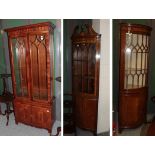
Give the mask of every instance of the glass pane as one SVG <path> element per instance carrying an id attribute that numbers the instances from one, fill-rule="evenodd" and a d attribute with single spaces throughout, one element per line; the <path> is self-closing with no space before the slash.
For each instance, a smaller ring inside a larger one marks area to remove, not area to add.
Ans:
<path id="1" fill-rule="evenodd" d="M 94 93 L 95 71 L 96 56 L 96 52 L 95 45 L 93 44 L 78 44 L 74 46 L 73 47 L 73 76 L 74 84 L 73 88 L 77 90 L 74 91 L 84 92 L 82 93 L 87 93 L 91 94 Z"/>
<path id="2" fill-rule="evenodd" d="M 30 52 L 31 63 L 32 81 L 32 95 L 34 99 L 48 100 L 47 87 L 47 64 L 46 51 L 45 40 L 45 36 L 43 35 L 31 35 L 29 38 L 30 42 L 30 46 L 31 54 Z"/>
<path id="3" fill-rule="evenodd" d="M 94 88 L 95 90 L 94 86 L 95 80 L 95 71 L 96 57 L 96 51 L 95 44 L 90 44 L 88 52 L 88 93 L 94 93 Z"/>
<path id="4" fill-rule="evenodd" d="M 148 36 L 146 35 L 138 34 L 126 33 L 126 39 L 125 56 L 125 79 L 124 88 L 127 89 L 132 89 L 136 88 L 145 87 L 146 85 L 146 80 L 145 80 L 147 72 L 147 66 L 148 48 Z"/>
<path id="5" fill-rule="evenodd" d="M 22 37 L 18 38 L 15 38 L 11 40 L 12 44 L 13 55 L 14 65 L 14 69 L 16 84 L 16 95 L 19 96 L 28 96 L 28 87 L 27 80 L 26 63 L 26 52 L 25 39 Z"/>
<path id="6" fill-rule="evenodd" d="M 82 57 L 82 51 L 80 46 L 78 45 L 77 44 L 78 49 L 77 47 L 77 60 L 76 58 L 77 64 L 77 73 L 78 77 L 76 78 L 78 78 L 77 85 L 77 91 L 83 92 L 82 91 L 82 61 L 81 63 Z M 76 81 L 75 82 L 76 84 Z"/>

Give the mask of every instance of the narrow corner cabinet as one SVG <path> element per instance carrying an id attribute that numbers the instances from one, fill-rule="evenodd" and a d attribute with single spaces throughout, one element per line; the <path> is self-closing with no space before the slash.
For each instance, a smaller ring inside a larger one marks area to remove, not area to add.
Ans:
<path id="1" fill-rule="evenodd" d="M 97 126 L 97 117 L 98 107 L 99 85 L 99 77 L 100 55 L 100 45 L 101 35 L 97 33 L 93 30 L 92 26 L 85 24 L 87 25 L 77 26 L 75 28 L 73 34 L 71 38 L 72 42 L 72 86 L 73 98 L 75 121 L 75 125 L 80 128 L 92 131 L 95 135 L 96 134 Z"/>
<path id="2" fill-rule="evenodd" d="M 54 54 L 53 39 L 54 25 L 49 22 L 44 22 L 46 23 L 41 23 L 11 28 L 5 30 L 8 36 L 8 43 L 9 49 L 11 70 L 12 76 L 12 80 L 14 99 L 13 103 L 15 115 L 15 121 L 17 125 L 19 122 L 36 127 L 41 128 L 46 128 L 51 135 L 52 127 L 55 119 L 53 113 L 54 109 Z"/>
<path id="3" fill-rule="evenodd" d="M 136 24 L 131 24 L 121 23 L 120 26 L 120 52 L 119 81 L 119 113 L 118 117 L 119 121 L 119 132 L 122 132 L 122 129 L 129 128 L 135 128 L 139 126 L 146 121 L 147 102 L 148 90 L 148 75 L 149 61 L 150 37 L 152 28 L 148 26 Z"/>

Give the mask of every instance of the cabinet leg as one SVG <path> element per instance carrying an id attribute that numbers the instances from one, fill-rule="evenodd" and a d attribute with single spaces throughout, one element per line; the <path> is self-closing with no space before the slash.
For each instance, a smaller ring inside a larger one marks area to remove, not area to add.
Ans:
<path id="1" fill-rule="evenodd" d="M 77 131 L 76 126 L 74 132 L 75 130 L 75 136 L 77 136 Z"/>
<path id="2" fill-rule="evenodd" d="M 52 134 L 51 131 L 52 133 L 51 129 L 48 129 L 48 132 L 51 137 L 52 135 Z"/>
<path id="3" fill-rule="evenodd" d="M 7 121 L 6 126 L 8 126 L 9 120 L 9 113 L 7 113 Z"/>
<path id="4" fill-rule="evenodd" d="M 61 127 L 57 127 L 57 133 L 54 135 L 52 136 L 58 136 L 61 131 Z M 49 130 L 48 131 L 51 137 L 52 134 L 50 133 L 52 132 L 51 129 Z"/>
<path id="5" fill-rule="evenodd" d="M 118 133 L 121 134 L 122 132 L 122 128 L 118 128 Z"/>
<path id="6" fill-rule="evenodd" d="M 15 118 L 15 124 L 18 125 L 18 122 Z"/>
<path id="7" fill-rule="evenodd" d="M 57 132 L 56 136 L 58 136 L 61 131 L 61 127 L 57 127 Z"/>
<path id="8" fill-rule="evenodd" d="M 96 136 L 97 136 L 97 132 L 95 131 L 93 131 L 93 135 Z"/>

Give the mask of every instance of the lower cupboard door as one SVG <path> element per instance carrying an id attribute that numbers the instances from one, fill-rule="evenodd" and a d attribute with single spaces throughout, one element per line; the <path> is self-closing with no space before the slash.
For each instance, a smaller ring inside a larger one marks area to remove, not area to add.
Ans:
<path id="1" fill-rule="evenodd" d="M 119 115 L 119 122 L 121 127 L 124 128 L 124 127 L 129 128 L 133 128 L 138 126 L 145 122 L 146 114 L 146 101 L 147 103 L 146 97 L 146 93 L 142 93 L 128 94 L 122 93 L 120 98 Z"/>
<path id="2" fill-rule="evenodd" d="M 52 121 L 51 116 L 52 118 L 51 110 L 48 108 L 36 107 L 32 107 L 32 114 L 31 112 L 32 118 L 32 125 L 38 127 L 42 128 L 51 129 L 52 123 Z"/>
<path id="3" fill-rule="evenodd" d="M 83 111 L 84 109 L 83 117 L 84 121 L 83 119 L 84 123 L 83 124 L 85 128 L 90 130 L 95 131 L 97 127 L 97 106 L 98 102 L 97 101 L 99 100 L 95 99 L 84 99 L 83 102 Z"/>
<path id="4" fill-rule="evenodd" d="M 22 104 L 17 102 L 15 104 L 15 110 L 14 108 L 15 112 L 15 116 L 16 122 L 21 122 L 27 124 L 31 124 L 31 106 L 26 104 Z"/>
<path id="5" fill-rule="evenodd" d="M 75 105 L 76 113 L 76 125 L 81 128 L 86 129 L 93 131 L 95 131 L 97 127 L 97 108 L 98 100 L 95 98 L 88 98 L 80 96 L 79 95 L 76 99 L 76 107 Z"/>

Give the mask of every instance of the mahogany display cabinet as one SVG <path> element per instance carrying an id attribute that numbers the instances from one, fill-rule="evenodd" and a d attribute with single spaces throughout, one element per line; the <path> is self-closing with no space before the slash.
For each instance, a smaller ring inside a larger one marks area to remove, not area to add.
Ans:
<path id="1" fill-rule="evenodd" d="M 13 103 L 15 115 L 15 121 L 17 125 L 19 122 L 36 127 L 41 128 L 46 128 L 51 135 L 52 128 L 54 121 L 53 107 L 54 101 L 54 54 L 53 39 L 54 25 L 49 22 L 34 24 L 30 25 L 11 28 L 5 30 L 8 36 L 8 43 L 9 49 L 11 70 L 12 76 L 12 80 L 14 99 Z"/>
<path id="2" fill-rule="evenodd" d="M 91 25 L 81 25 L 83 26 L 79 26 L 75 27 L 74 32 L 71 38 L 72 42 L 72 84 L 73 100 L 73 104 L 75 119 L 75 125 L 80 128 L 92 131 L 95 135 L 96 134 L 97 126 L 97 118 L 98 106 L 99 84 L 99 77 L 100 55 L 100 45 L 101 35 L 95 32 L 92 27 Z"/>
<path id="3" fill-rule="evenodd" d="M 119 77 L 119 117 L 118 115 L 119 123 L 119 132 L 120 132 L 125 128 L 135 128 L 139 126 L 145 122 L 146 120 L 147 103 L 148 89 L 148 83 L 149 57 L 150 41 L 151 27 L 145 26 L 146 25 L 130 24 L 123 23 L 121 24 L 120 25 L 120 52 Z"/>

